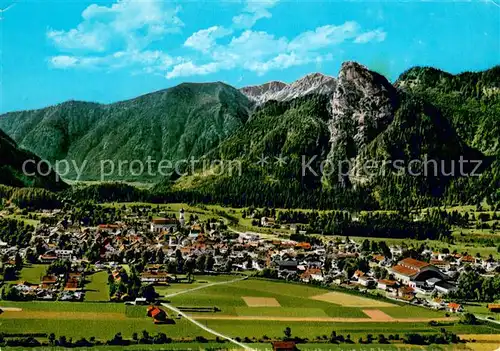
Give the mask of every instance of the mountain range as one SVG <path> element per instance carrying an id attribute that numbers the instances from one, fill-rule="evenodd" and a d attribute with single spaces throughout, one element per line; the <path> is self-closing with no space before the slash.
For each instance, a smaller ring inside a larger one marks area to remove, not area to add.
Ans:
<path id="1" fill-rule="evenodd" d="M 34 152 L 53 163 L 58 160 L 74 161 L 79 167 L 86 163 L 82 179 L 100 179 L 101 160 L 126 161 L 140 160 L 145 162 L 149 156 L 156 161 L 164 159 L 174 161 L 200 157 L 213 148 L 244 124 L 249 117 L 251 102 L 236 89 L 218 82 L 203 84 L 182 84 L 172 88 L 149 94 L 130 100 L 107 105 L 76 101 L 71 101 L 39 110 L 8 113 L 0 117 L 0 127 L 25 149 Z M 133 179 L 129 167 L 124 166 L 122 174 L 118 174 L 118 169 L 114 176 L 120 179 Z M 77 175 L 72 168 L 73 172 L 65 176 L 72 179 Z"/>
<path id="2" fill-rule="evenodd" d="M 158 182 L 154 191 L 175 196 L 240 204 L 279 204 L 285 206 L 336 206 L 343 205 L 379 207 L 414 206 L 447 198 L 452 202 L 471 196 L 468 201 L 479 201 L 486 197 L 494 201 L 500 199 L 498 158 L 500 154 L 500 66 L 481 72 L 470 72 L 454 75 L 433 68 L 415 67 L 403 73 L 393 84 L 384 77 L 355 62 L 344 62 L 336 78 L 314 73 L 289 84 L 274 81 L 260 85 L 237 89 L 223 83 L 184 84 L 130 100 L 107 105 L 72 101 L 34 111 L 11 112 L 0 116 L 0 127 L 23 148 L 51 161 L 61 159 L 74 160 L 79 164 L 88 161 L 82 179 L 99 179 L 100 160 L 145 160 L 148 156 L 157 161 L 164 159 L 175 161 L 192 157 L 208 160 L 239 160 L 243 167 L 241 177 L 219 172 L 220 164 L 180 177 L 138 177 L 128 173 L 115 175 L 114 180 L 145 180 Z M 428 176 L 401 176 L 393 165 L 383 165 L 376 174 L 369 174 L 362 168 L 367 161 L 402 160 L 406 164 L 415 159 L 431 159 L 450 168 L 460 157 L 481 161 L 482 177 L 444 176 L 440 174 Z M 302 174 L 303 157 L 310 161 L 311 170 L 323 168 L 323 172 Z M 347 159 L 353 172 L 348 173 L 346 168 Z M 266 163 L 256 164 L 263 157 L 267 158 Z"/>

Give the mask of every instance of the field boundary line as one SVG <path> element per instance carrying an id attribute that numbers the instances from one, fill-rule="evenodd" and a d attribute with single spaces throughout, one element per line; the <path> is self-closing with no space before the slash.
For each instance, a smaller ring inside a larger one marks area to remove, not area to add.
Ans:
<path id="1" fill-rule="evenodd" d="M 244 276 L 233 280 L 220 282 L 211 283 L 194 288 L 190 289 L 182 290 L 172 294 L 164 295 L 164 298 L 174 297 L 175 296 L 195 291 L 218 285 L 230 284 L 236 282 L 249 279 L 248 278 L 248 276 Z"/>
<path id="2" fill-rule="evenodd" d="M 342 317 L 298 317 L 276 316 L 247 316 L 225 315 L 198 315 L 190 315 L 199 320 L 230 320 L 265 321 L 310 322 L 345 323 L 421 323 L 433 321 L 440 322 L 456 321 L 460 319 L 456 317 L 423 318 L 393 318 L 389 320 L 374 319 L 370 318 Z"/>
<path id="3" fill-rule="evenodd" d="M 240 347 L 245 350 L 251 351 L 255 351 L 254 349 L 228 336 L 218 332 L 204 325 L 173 306 L 167 303 L 161 303 L 161 305 L 182 316 L 189 321 L 204 330 L 214 335 L 222 338 Z M 184 290 L 163 296 L 167 298 L 207 288 L 212 286 L 230 284 L 235 282 L 242 281 L 248 279 L 248 276 L 244 276 L 233 280 L 222 282 L 218 282 L 212 283 L 191 289 Z"/>
<path id="4" fill-rule="evenodd" d="M 214 335 L 222 338 L 231 342 L 245 350 L 251 351 L 255 351 L 254 349 L 228 336 L 218 332 L 204 325 L 191 317 L 187 315 L 183 312 L 167 303 L 162 303 L 162 307 L 163 306 L 178 314 L 182 316 L 189 321 L 202 329 Z"/>

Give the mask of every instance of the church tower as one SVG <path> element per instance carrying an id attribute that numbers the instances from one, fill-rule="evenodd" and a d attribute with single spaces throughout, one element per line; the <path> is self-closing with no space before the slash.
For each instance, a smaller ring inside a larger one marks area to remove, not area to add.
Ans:
<path id="1" fill-rule="evenodd" d="M 182 207 L 179 212 L 179 218 L 180 226 L 183 227 L 185 226 L 185 221 L 184 210 Z"/>

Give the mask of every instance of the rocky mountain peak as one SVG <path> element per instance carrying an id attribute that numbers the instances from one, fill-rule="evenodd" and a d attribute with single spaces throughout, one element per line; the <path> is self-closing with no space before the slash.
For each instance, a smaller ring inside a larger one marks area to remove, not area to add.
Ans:
<path id="1" fill-rule="evenodd" d="M 339 83 L 341 80 L 344 84 L 347 82 L 351 82 L 357 89 L 366 93 L 370 92 L 373 93 L 381 93 L 386 92 L 386 95 L 396 95 L 396 90 L 393 86 L 385 77 L 378 73 L 370 70 L 365 66 L 353 61 L 347 61 L 342 64 L 338 76 Z"/>
<path id="2" fill-rule="evenodd" d="M 270 95 L 276 93 L 280 91 L 287 86 L 287 84 L 279 81 L 272 81 L 260 85 L 250 86 L 244 87 L 239 90 L 252 100 L 258 101 L 260 97 L 266 95 Z"/>
<path id="3" fill-rule="evenodd" d="M 333 93 L 331 103 L 331 119 L 329 124 L 331 148 L 329 156 L 336 163 L 341 160 L 351 159 L 357 155 L 359 150 L 370 142 L 392 122 L 398 98 L 397 91 L 386 78 L 356 62 L 345 62 L 341 66 L 335 91 Z"/>
<path id="4" fill-rule="evenodd" d="M 301 78 L 289 84 L 273 81 L 260 85 L 241 88 L 240 91 L 253 101 L 260 105 L 270 100 L 285 101 L 313 93 L 320 94 L 328 94 L 332 93 L 336 85 L 336 79 L 332 77 L 324 75 L 320 73 L 312 73 Z"/>

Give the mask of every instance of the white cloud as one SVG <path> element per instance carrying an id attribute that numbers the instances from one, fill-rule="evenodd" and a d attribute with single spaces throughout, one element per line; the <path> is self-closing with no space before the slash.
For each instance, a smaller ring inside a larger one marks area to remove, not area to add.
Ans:
<path id="1" fill-rule="evenodd" d="M 166 74 L 166 78 L 169 79 L 181 77 L 191 76 L 198 75 L 204 75 L 217 72 L 219 69 L 220 63 L 216 62 L 211 62 L 206 64 L 198 65 L 195 64 L 191 61 L 187 62 L 181 63 L 174 67 L 171 71 Z"/>
<path id="2" fill-rule="evenodd" d="M 184 46 L 192 48 L 196 50 L 202 51 L 206 51 L 214 46 L 217 39 L 224 37 L 232 33 L 232 30 L 219 26 L 213 26 L 206 29 L 200 30 L 194 33 L 185 41 Z"/>
<path id="3" fill-rule="evenodd" d="M 160 51 L 147 51 L 119 51 L 108 55 L 96 56 L 71 56 L 63 55 L 51 57 L 49 61 L 52 67 L 57 68 L 76 68 L 99 69 L 106 69 L 111 70 L 123 68 L 137 68 L 148 73 L 159 73 L 164 72 L 174 65 L 182 60 L 181 58 L 174 58 Z"/>
<path id="4" fill-rule="evenodd" d="M 356 43 L 362 44 L 370 42 L 381 42 L 385 40 L 386 36 L 386 32 L 380 29 L 375 30 L 363 33 L 357 36 L 354 41 Z"/>
<path id="5" fill-rule="evenodd" d="M 293 53 L 280 54 L 276 56 L 269 60 L 262 62 L 247 62 L 245 68 L 251 71 L 255 72 L 259 75 L 262 75 L 266 73 L 271 70 L 281 70 L 286 69 L 290 67 L 303 65 L 311 63 L 315 63 L 319 64 L 323 62 L 333 60 L 333 54 L 319 55 L 316 53 L 311 53 L 307 55 L 299 54 L 292 52 Z"/>
<path id="6" fill-rule="evenodd" d="M 271 70 L 282 70 L 290 67 L 314 63 L 320 64 L 333 58 L 330 49 L 345 42 L 352 42 L 361 43 L 371 41 L 381 41 L 385 39 L 385 33 L 380 29 L 364 32 L 359 24 L 353 21 L 349 21 L 339 25 L 325 25 L 310 31 L 303 32 L 290 40 L 284 37 L 277 37 L 264 31 L 245 30 L 239 36 L 235 36 L 225 45 L 218 45 L 211 34 L 218 31 L 218 27 L 213 27 L 196 33 L 188 39 L 190 46 L 198 48 L 204 52 L 204 57 L 211 63 L 197 64 L 192 57 L 174 66 L 171 71 L 167 73 L 166 78 L 175 78 L 180 76 L 199 75 L 205 75 L 221 70 L 237 67 L 262 75 Z M 211 38 L 203 41 L 205 37 Z M 204 47 L 203 43 L 208 43 Z"/>
<path id="7" fill-rule="evenodd" d="M 61 55 L 62 56 L 57 56 L 50 58 L 50 62 L 53 67 L 63 69 L 73 67 L 77 64 L 78 60 L 77 58 L 71 56 Z"/>
<path id="8" fill-rule="evenodd" d="M 152 42 L 162 38 L 166 33 L 178 31 L 183 24 L 177 15 L 179 8 L 167 8 L 164 2 L 152 0 L 121 0 L 109 6 L 104 6 L 93 4 L 87 7 L 82 13 L 83 21 L 74 28 L 67 31 L 49 29 L 46 36 L 59 48 L 65 50 L 72 50 L 77 49 L 91 51 L 103 51 L 110 48 L 114 45 L 124 47 L 130 50 L 142 49 Z"/>
<path id="9" fill-rule="evenodd" d="M 263 18 L 271 18 L 272 16 L 268 9 L 274 6 L 279 0 L 247 0 L 247 4 L 242 14 L 237 16 L 233 17 L 233 25 L 237 28 L 250 28 L 254 26 L 257 21 Z"/>
<path id="10" fill-rule="evenodd" d="M 385 41 L 386 34 L 382 29 L 378 29 L 364 32 L 357 22 L 349 21 L 339 25 L 325 25 L 302 33 L 293 38 L 279 37 L 265 31 L 259 31 L 250 29 L 259 19 L 272 17 L 269 11 L 279 0 L 247 0 L 244 10 L 239 16 L 233 17 L 233 24 L 231 28 L 215 25 L 192 33 L 179 49 L 185 50 L 179 57 L 173 57 L 164 50 L 149 50 L 150 45 L 155 41 L 163 39 L 167 33 L 178 31 L 183 24 L 178 16 L 179 8 L 174 9 L 163 6 L 169 2 L 154 0 L 117 0 L 114 4 L 106 6 L 94 4 L 87 7 L 82 13 L 82 21 L 74 28 L 67 30 L 47 30 L 47 36 L 63 53 L 52 57 L 48 60 L 51 67 L 62 69 L 74 68 L 112 70 L 124 68 L 129 69 L 132 74 L 144 73 L 159 74 L 169 79 L 199 75 L 206 75 L 234 68 L 250 71 L 260 75 L 272 70 L 280 70 L 295 66 L 310 64 L 319 64 L 332 59 L 332 49 L 345 42 L 364 43 Z M 229 36 L 235 34 L 223 43 L 221 39 Z"/>
<path id="11" fill-rule="evenodd" d="M 275 38 L 275 36 L 263 31 L 254 32 L 256 31 L 246 30 L 238 37 L 234 37 L 231 41 L 224 49 L 238 56 L 249 58 L 262 57 L 267 55 L 271 55 L 285 51 L 287 49 L 288 43 L 287 39 L 283 37 L 279 38 Z"/>
<path id="12" fill-rule="evenodd" d="M 358 23 L 352 21 L 348 21 L 343 24 L 338 26 L 332 25 L 327 25 L 316 28 L 314 31 L 308 31 L 299 35 L 290 42 L 289 48 L 292 50 L 314 50 L 323 48 L 340 43 L 353 38 L 359 33 L 360 27 Z"/>
<path id="13" fill-rule="evenodd" d="M 54 42 L 57 47 L 65 49 L 80 49 L 85 48 L 94 51 L 104 51 L 106 43 L 109 39 L 109 32 L 101 25 L 97 25 L 91 29 L 85 31 L 80 24 L 76 29 L 72 29 L 66 32 L 61 30 L 51 30 L 47 31 L 47 37 Z"/>

